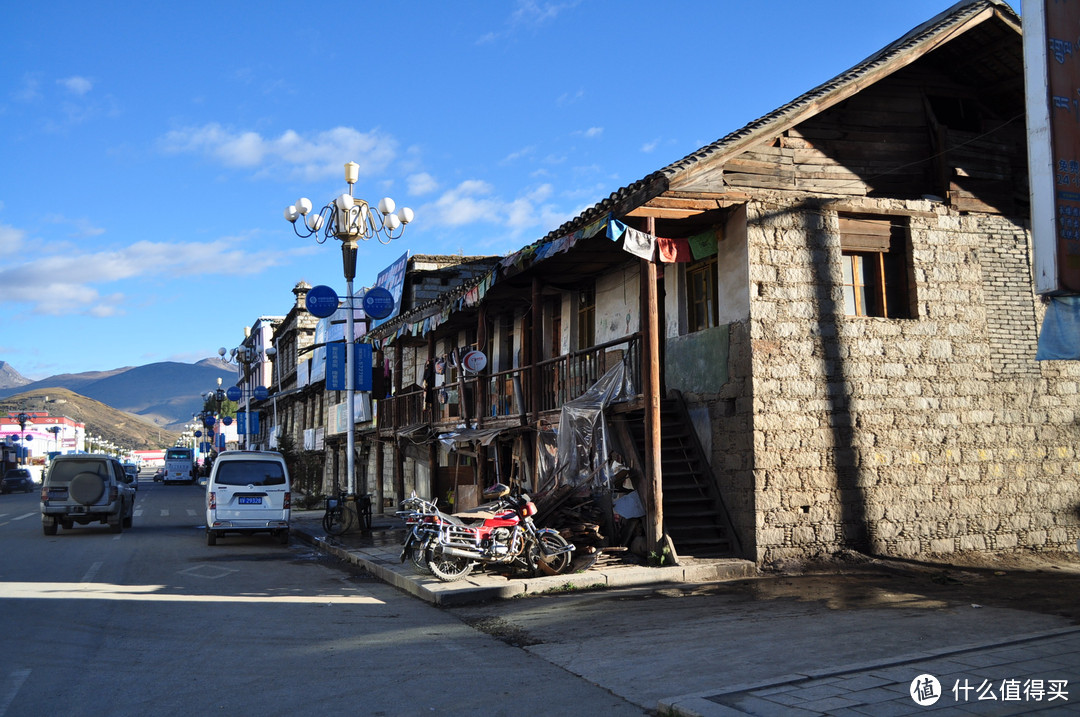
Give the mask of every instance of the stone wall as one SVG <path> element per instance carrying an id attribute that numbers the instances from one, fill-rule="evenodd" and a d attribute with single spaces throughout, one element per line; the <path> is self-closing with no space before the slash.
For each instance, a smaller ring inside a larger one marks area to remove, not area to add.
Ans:
<path id="1" fill-rule="evenodd" d="M 748 245 L 751 285 L 752 425 L 756 558 L 763 562 L 820 555 L 851 547 L 887 555 L 922 558 L 961 551 L 1076 550 L 1080 531 L 1080 463 L 1077 458 L 1080 363 L 1034 361 L 1038 306 L 1031 283 L 1028 238 L 1023 228 L 999 216 L 959 216 L 931 203 L 863 200 L 862 212 L 907 212 L 918 310 L 914 319 L 855 318 L 843 316 L 838 224 L 835 211 L 787 207 L 779 200 L 751 204 L 748 213 Z"/>

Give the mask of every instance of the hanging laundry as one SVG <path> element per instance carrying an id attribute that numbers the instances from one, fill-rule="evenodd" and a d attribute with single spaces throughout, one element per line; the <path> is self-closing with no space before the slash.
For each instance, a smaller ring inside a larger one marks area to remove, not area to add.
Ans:
<path id="1" fill-rule="evenodd" d="M 623 250 L 647 260 L 652 261 L 655 252 L 656 244 L 656 237 L 626 226 L 623 236 Z"/>
<path id="2" fill-rule="evenodd" d="M 717 242 L 718 238 L 716 230 L 711 230 L 689 237 L 687 240 L 690 246 L 693 259 L 696 260 L 711 256 L 717 253 Z"/>
<path id="3" fill-rule="evenodd" d="M 660 261 L 669 263 L 680 262 L 689 262 L 693 260 L 690 244 L 686 238 L 671 238 L 657 237 L 657 246 Z"/>
<path id="4" fill-rule="evenodd" d="M 617 220 L 611 219 L 607 225 L 607 237 L 613 241 L 618 241 L 626 230 L 627 228 L 625 224 Z"/>

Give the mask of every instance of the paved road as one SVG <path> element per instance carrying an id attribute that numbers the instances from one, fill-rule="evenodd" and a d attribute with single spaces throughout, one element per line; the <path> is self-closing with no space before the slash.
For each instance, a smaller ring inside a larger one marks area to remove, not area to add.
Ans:
<path id="1" fill-rule="evenodd" d="M 454 616 L 408 596 L 344 564 L 332 562 L 300 544 L 282 547 L 267 536 L 227 537 L 215 547 L 206 546 L 202 530 L 202 488 L 141 483 L 133 528 L 115 536 L 104 526 L 80 526 L 52 537 L 42 535 L 36 494 L 0 496 L 0 606 L 5 628 L 0 634 L 0 715 L 38 715 L 343 714 L 521 714 L 538 695 L 544 699 L 543 714 L 579 714 L 583 708 L 603 714 L 642 715 L 643 709 L 542 659 L 464 624 Z"/>

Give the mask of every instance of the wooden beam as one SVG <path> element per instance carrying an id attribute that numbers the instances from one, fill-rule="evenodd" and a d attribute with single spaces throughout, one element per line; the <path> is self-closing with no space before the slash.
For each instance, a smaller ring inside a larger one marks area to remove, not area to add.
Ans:
<path id="1" fill-rule="evenodd" d="M 663 537 L 663 517 L 662 458 L 660 407 L 659 313 L 656 264 L 642 258 L 640 265 L 643 347 L 644 351 L 643 364 L 645 371 L 645 466 L 650 493 L 647 497 L 646 535 L 647 547 L 650 552 L 659 552 Z M 655 221 L 649 217 L 646 231 L 655 235 Z"/>

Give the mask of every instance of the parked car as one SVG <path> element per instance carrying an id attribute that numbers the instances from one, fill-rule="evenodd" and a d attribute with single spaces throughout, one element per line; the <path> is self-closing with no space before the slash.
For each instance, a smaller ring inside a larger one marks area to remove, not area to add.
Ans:
<path id="1" fill-rule="evenodd" d="M 124 463 L 123 467 L 125 471 L 132 479 L 130 483 L 134 491 L 138 491 L 138 481 L 139 469 L 135 464 L 129 463 Z"/>
<path id="2" fill-rule="evenodd" d="M 284 459 L 280 453 L 261 451 L 226 451 L 219 454 L 214 464 L 206 486 L 206 541 L 211 547 L 226 533 L 248 534 L 267 531 L 282 544 L 288 544 L 291 510 L 291 482 Z"/>
<path id="3" fill-rule="evenodd" d="M 166 472 L 164 468 L 158 468 L 155 473 L 153 477 L 153 482 L 163 482 Z"/>
<path id="4" fill-rule="evenodd" d="M 40 503 L 43 528 L 45 535 L 56 535 L 59 526 L 69 531 L 76 523 L 82 525 L 97 522 L 109 525 L 114 534 L 132 526 L 135 496 L 130 477 L 116 459 L 105 455 L 83 454 L 66 454 L 54 457 L 42 485 Z"/>
<path id="5" fill-rule="evenodd" d="M 14 491 L 30 492 L 34 490 L 35 484 L 32 475 L 28 469 L 24 468 L 16 468 L 6 471 L 0 484 L 0 493 L 6 494 L 16 492 Z"/>

